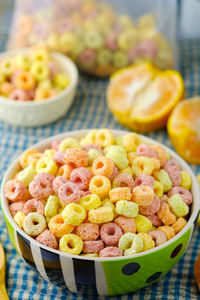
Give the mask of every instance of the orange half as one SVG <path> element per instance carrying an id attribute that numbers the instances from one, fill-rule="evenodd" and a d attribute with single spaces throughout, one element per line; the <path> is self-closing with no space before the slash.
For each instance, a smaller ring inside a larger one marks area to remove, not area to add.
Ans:
<path id="1" fill-rule="evenodd" d="M 142 132 L 146 132 L 163 128 L 166 125 L 167 119 L 174 106 L 183 98 L 184 92 L 184 87 L 183 80 L 179 72 L 171 70 L 162 71 L 157 69 L 150 63 L 143 63 L 129 67 L 116 72 L 116 75 L 112 76 L 107 91 L 107 100 L 108 106 L 120 123 L 131 129 Z"/>
<path id="2" fill-rule="evenodd" d="M 169 136 L 176 151 L 188 162 L 196 164 L 200 164 L 200 98 L 195 98 L 191 99 L 185 100 L 178 104 L 172 113 L 169 119 L 167 127 Z"/>

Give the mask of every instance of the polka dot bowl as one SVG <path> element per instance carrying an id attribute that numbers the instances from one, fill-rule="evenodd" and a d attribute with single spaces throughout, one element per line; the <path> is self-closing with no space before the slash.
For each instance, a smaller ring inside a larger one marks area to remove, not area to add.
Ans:
<path id="1" fill-rule="evenodd" d="M 70 79 L 70 83 L 68 87 L 58 94 L 44 101 L 18 101 L 5 98 L 2 96 L 0 96 L 0 120 L 6 121 L 8 123 L 19 126 L 23 127 L 28 126 L 40 126 L 49 124 L 64 116 L 65 116 L 73 101 L 76 92 L 78 81 L 78 73 L 77 68 L 71 59 L 61 54 L 56 52 L 52 52 L 52 58 L 57 62 L 60 67 L 62 71 L 68 75 Z M 5 52 L 0 54 L 0 59 L 10 57 L 20 53 L 27 54 L 29 51 L 28 47 L 24 49 L 14 50 Z"/>
<path id="2" fill-rule="evenodd" d="M 8 203 L 4 195 L 4 189 L 6 182 L 14 176 L 19 169 L 19 165 L 18 160 L 14 161 L 7 171 L 4 177 L 1 188 L 1 205 L 10 238 L 16 250 L 26 263 L 35 270 L 46 280 L 61 287 L 66 287 L 73 292 L 78 292 L 85 289 L 92 294 L 98 293 L 100 295 L 116 295 L 128 293 L 137 290 L 154 282 L 171 270 L 171 269 L 181 258 L 189 244 L 200 206 L 199 197 L 199 187 L 191 168 L 174 152 L 168 148 L 166 148 L 170 155 L 178 161 L 183 169 L 189 173 L 192 179 L 192 190 L 194 201 L 192 206 L 190 218 L 185 228 L 169 241 L 153 249 L 129 257 L 105 258 L 95 258 L 65 254 L 57 250 L 54 250 L 43 245 L 34 240 L 16 225 L 9 211 Z M 59 140 L 65 138 L 66 136 L 80 138 L 86 134 L 89 130 L 79 130 L 66 133 L 49 138 L 33 146 L 33 148 L 42 151 L 49 146 L 53 140 Z M 141 135 L 142 140 L 152 143 L 157 144 L 159 143 Z M 112 131 L 116 136 L 125 134 L 128 132 L 122 131 Z"/>

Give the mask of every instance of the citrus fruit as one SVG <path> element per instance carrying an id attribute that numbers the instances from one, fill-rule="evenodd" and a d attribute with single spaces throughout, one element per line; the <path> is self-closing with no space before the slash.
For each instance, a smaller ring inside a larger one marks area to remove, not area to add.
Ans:
<path id="1" fill-rule="evenodd" d="M 183 80 L 179 72 L 172 70 L 168 70 L 162 71 L 153 66 L 151 63 L 141 63 L 120 70 L 112 75 L 107 90 L 107 102 L 110 110 L 121 124 L 135 131 L 146 132 L 160 129 L 165 126 L 170 113 L 176 104 L 183 98 L 184 92 L 184 85 Z"/>
<path id="2" fill-rule="evenodd" d="M 200 97 L 196 98 L 185 100 L 178 104 L 173 111 L 168 121 L 167 127 L 169 136 L 174 147 L 177 152 L 188 162 L 196 164 L 200 164 Z"/>

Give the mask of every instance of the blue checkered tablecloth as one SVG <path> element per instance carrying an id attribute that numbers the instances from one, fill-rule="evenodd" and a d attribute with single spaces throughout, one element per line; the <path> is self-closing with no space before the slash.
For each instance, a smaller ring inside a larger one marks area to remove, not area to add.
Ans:
<path id="1" fill-rule="evenodd" d="M 0 121 L 0 181 L 11 161 L 25 149 L 34 143 L 47 137 L 63 132 L 71 130 L 87 128 L 100 128 L 104 127 L 118 129 L 124 129 L 114 119 L 107 108 L 105 93 L 107 80 L 99 80 L 85 77 L 81 77 L 76 97 L 71 108 L 65 117 L 52 125 L 39 128 L 21 128 L 13 127 Z M 6 283 L 8 294 L 11 300 L 33 299 L 37 300 L 62 299 L 84 300 L 97 299 L 97 295 L 89 295 L 87 289 L 79 295 L 72 294 L 66 290 L 62 290 L 51 284 L 43 280 L 20 259 L 9 239 L 4 221 L 0 211 L 0 238 L 5 249 L 7 262 L 7 270 Z M 112 299 L 122 300 L 129 299 L 160 299 L 166 299 L 170 300 L 175 299 L 200 299 L 200 294 L 197 289 L 193 273 L 193 266 L 199 250 L 200 252 L 200 230 L 196 229 L 190 245 L 185 254 L 177 265 L 163 278 L 150 286 L 128 295 L 112 297 Z M 184 77 L 186 89 L 186 95 L 189 96 L 200 94 L 200 41 L 194 40 L 185 40 L 179 42 L 180 61 L 180 70 Z M 5 45 L 7 24 L 9 23 L 10 16 L 9 11 L 5 10 L 1 17 L 0 22 L 5 25 L 0 28 L 0 46 L 2 51 Z M 170 147 L 172 147 L 165 130 L 154 133 L 148 135 Z M 200 168 L 196 166 L 192 166 L 195 173 L 200 172 Z M 99 297 L 101 300 L 108 299 L 111 297 Z"/>

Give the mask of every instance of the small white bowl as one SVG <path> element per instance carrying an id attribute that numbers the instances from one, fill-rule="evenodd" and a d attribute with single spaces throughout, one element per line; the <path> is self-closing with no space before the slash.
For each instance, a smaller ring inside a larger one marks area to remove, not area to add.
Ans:
<path id="1" fill-rule="evenodd" d="M 39 126 L 49 124 L 64 116 L 67 112 L 71 105 L 75 96 L 78 82 L 78 72 L 77 68 L 73 62 L 67 57 L 61 54 L 56 52 L 52 52 L 52 57 L 58 64 L 63 72 L 67 74 L 70 78 L 70 82 L 69 86 L 56 96 L 50 98 L 40 102 L 30 101 L 22 102 L 24 101 L 17 101 L 13 100 L 0 96 L 0 120 L 2 120 L 13 125 L 16 125 L 24 127 L 27 126 Z M 29 48 L 5 52 L 0 54 L 0 58 L 10 57 L 15 55 L 19 53 L 29 53 Z"/>

